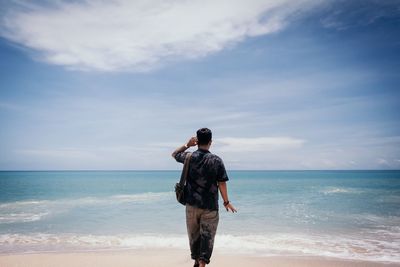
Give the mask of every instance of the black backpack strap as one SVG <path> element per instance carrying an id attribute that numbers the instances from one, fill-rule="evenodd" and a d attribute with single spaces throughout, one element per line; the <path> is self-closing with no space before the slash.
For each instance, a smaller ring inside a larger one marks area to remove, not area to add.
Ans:
<path id="1" fill-rule="evenodd" d="M 179 184 L 183 187 L 185 184 L 187 178 L 189 167 L 189 165 L 192 153 L 189 152 L 186 156 L 185 159 L 183 168 Z"/>

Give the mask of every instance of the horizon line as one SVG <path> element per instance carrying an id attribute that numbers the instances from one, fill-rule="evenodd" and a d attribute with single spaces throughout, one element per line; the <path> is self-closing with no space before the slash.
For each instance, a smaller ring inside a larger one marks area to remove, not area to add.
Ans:
<path id="1" fill-rule="evenodd" d="M 149 169 L 54 169 L 32 170 L 19 170 L 13 169 L 15 170 L 0 170 L 0 172 L 96 172 L 94 171 L 101 172 L 114 172 L 112 171 L 119 172 L 151 172 L 178 171 L 182 171 L 179 169 L 153 169 L 155 170 Z M 228 171 L 400 171 L 400 169 L 229 169 Z"/>

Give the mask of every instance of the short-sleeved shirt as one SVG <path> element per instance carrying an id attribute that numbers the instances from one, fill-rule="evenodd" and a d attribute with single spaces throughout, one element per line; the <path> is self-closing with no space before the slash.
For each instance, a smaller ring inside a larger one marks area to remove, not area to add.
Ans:
<path id="1" fill-rule="evenodd" d="M 222 159 L 216 155 L 207 150 L 199 149 L 192 153 L 191 159 L 190 161 L 188 175 L 185 188 L 185 199 L 187 204 L 203 209 L 214 210 L 218 210 L 218 182 L 224 182 L 229 180 Z M 175 159 L 179 162 L 184 163 L 185 158 L 189 152 L 180 152 L 175 155 Z"/>

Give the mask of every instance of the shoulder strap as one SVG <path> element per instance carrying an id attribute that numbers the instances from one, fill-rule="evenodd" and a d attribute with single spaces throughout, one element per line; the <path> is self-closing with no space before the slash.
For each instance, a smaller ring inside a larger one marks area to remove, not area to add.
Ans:
<path id="1" fill-rule="evenodd" d="M 186 156 L 185 159 L 183 168 L 179 184 L 182 186 L 184 186 L 185 182 L 186 182 L 189 166 L 190 161 L 192 153 L 189 152 Z"/>

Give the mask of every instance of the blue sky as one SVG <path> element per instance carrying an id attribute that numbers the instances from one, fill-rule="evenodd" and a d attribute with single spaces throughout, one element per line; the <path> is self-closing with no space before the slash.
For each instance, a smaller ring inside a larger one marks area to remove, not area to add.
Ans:
<path id="1" fill-rule="evenodd" d="M 214 133 L 211 151 L 222 157 L 228 169 L 400 169 L 400 129 L 399 125 L 400 103 L 400 5 L 398 1 L 297 1 L 219 1 L 92 1 L 11 1 L 0 3 L 0 170 L 78 169 L 179 169 L 169 154 L 178 146 L 184 143 L 201 127 L 210 127 Z"/>

